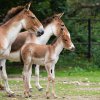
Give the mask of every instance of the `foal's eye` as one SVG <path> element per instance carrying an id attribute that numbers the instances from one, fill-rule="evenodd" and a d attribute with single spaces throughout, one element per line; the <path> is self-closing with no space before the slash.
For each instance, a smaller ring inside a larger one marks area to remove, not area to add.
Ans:
<path id="1" fill-rule="evenodd" d="M 67 39 L 64 40 L 67 41 Z"/>

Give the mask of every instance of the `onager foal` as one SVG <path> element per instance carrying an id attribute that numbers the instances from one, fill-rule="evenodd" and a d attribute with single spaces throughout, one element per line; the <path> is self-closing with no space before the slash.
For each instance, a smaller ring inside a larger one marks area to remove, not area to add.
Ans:
<path id="1" fill-rule="evenodd" d="M 21 30 L 21 29 L 25 28 L 23 29 L 30 31 L 34 34 L 39 36 L 43 34 L 44 33 L 44 29 L 43 26 L 33 13 L 29 10 L 30 6 L 31 3 L 30 3 L 25 6 L 19 6 L 11 9 L 8 13 L 4 21 L 4 22 L 0 27 L 0 72 L 1 76 L 4 81 L 5 85 L 5 89 L 8 94 L 11 95 L 14 93 L 10 90 L 8 83 L 6 71 L 5 65 L 7 57 L 8 57 L 10 52 L 12 43 L 14 42 L 17 37 L 17 36 Z"/>
<path id="2" fill-rule="evenodd" d="M 30 96 L 29 85 L 29 72 L 32 65 L 32 64 L 45 65 L 46 70 L 48 74 L 48 82 L 46 92 L 46 97 L 49 98 L 49 94 L 50 82 L 52 83 L 52 93 L 55 98 L 57 97 L 55 93 L 55 89 L 53 88 L 55 88 L 54 83 L 55 85 L 55 65 L 57 62 L 59 58 L 59 56 L 61 52 L 63 49 L 63 48 L 73 51 L 75 48 L 71 40 L 70 35 L 66 27 L 65 26 L 61 26 L 61 30 L 60 31 L 62 34 L 59 35 L 55 42 L 50 45 L 41 45 L 32 43 L 28 43 L 23 46 L 21 50 L 21 54 L 24 65 L 23 72 L 23 79 L 24 83 L 25 91 L 24 90 L 25 97 L 30 97 L 31 95 Z"/>

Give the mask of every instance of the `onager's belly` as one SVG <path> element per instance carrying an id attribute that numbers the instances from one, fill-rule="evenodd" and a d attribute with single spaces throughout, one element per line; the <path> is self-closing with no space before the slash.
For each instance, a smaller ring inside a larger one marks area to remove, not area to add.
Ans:
<path id="1" fill-rule="evenodd" d="M 32 61 L 33 64 L 44 65 L 44 58 L 33 58 Z"/>
<path id="2" fill-rule="evenodd" d="M 11 61 L 20 62 L 20 50 L 15 52 L 10 53 L 9 57 L 7 59 Z"/>

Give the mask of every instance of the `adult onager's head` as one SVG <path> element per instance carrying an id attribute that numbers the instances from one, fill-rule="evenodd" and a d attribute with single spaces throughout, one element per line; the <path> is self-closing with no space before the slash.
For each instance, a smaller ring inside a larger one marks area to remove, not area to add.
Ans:
<path id="1" fill-rule="evenodd" d="M 49 32 L 53 33 L 53 35 L 58 36 L 62 33 L 60 33 L 61 25 L 61 24 L 64 25 L 64 23 L 61 18 L 62 17 L 64 13 L 61 13 L 57 14 L 52 15 L 54 16 L 49 17 L 43 21 L 43 24 L 46 30 L 46 27 L 50 26 L 49 27 Z"/>
<path id="2" fill-rule="evenodd" d="M 33 33 L 34 32 L 37 36 L 41 36 L 44 32 L 44 29 L 42 24 L 41 23 L 33 13 L 29 10 L 31 3 L 29 3 L 24 6 L 13 7 L 11 10 L 9 10 L 7 14 L 3 20 L 3 23 L 1 24 L 4 24 L 8 21 L 13 19 L 11 18 L 15 18 L 16 17 L 15 21 L 20 20 L 22 25 L 24 29 L 29 31 Z"/>

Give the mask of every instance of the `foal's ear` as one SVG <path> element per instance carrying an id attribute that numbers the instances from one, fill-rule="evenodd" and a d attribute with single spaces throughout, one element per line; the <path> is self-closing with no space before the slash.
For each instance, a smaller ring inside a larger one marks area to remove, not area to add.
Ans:
<path id="1" fill-rule="evenodd" d="M 61 31 L 63 34 L 64 29 L 65 28 L 61 27 Z"/>
<path id="2" fill-rule="evenodd" d="M 65 35 L 64 31 L 64 27 L 61 27 L 61 32 L 62 34 L 60 35 L 64 36 Z"/>
<path id="3" fill-rule="evenodd" d="M 28 11 L 29 11 L 29 9 L 32 3 L 32 1 L 30 1 L 30 2 L 26 4 L 24 8 Z"/>
<path id="4" fill-rule="evenodd" d="M 64 11 L 63 13 L 56 14 L 55 16 L 59 17 L 60 18 L 64 15 Z"/>

